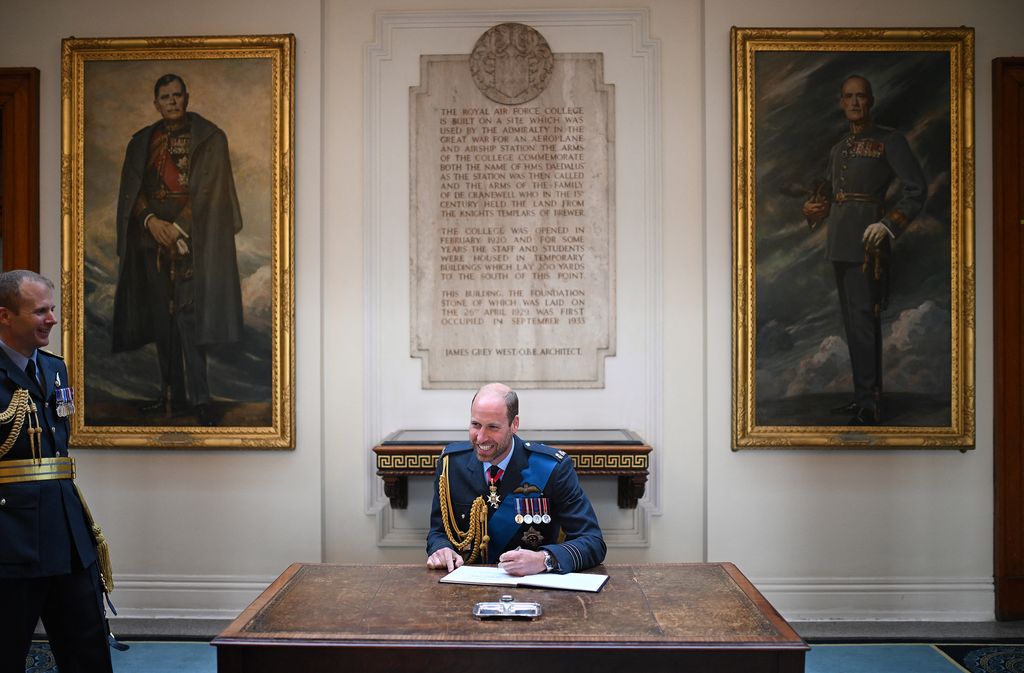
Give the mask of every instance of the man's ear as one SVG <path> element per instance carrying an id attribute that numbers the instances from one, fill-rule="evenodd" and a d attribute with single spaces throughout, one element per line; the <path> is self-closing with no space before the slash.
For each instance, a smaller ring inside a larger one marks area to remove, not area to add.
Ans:
<path id="1" fill-rule="evenodd" d="M 0 306 L 0 325 L 9 325 L 14 312 L 6 307 Z"/>
<path id="2" fill-rule="evenodd" d="M 511 422 L 510 427 L 513 433 L 516 433 L 519 425 L 519 417 L 518 415 L 513 418 L 512 424 Z"/>

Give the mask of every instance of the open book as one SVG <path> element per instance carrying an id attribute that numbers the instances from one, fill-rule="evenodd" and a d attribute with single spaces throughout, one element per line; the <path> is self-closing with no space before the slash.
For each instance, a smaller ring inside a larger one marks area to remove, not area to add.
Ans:
<path id="1" fill-rule="evenodd" d="M 607 575 L 576 573 L 559 574 L 555 573 L 534 574 L 520 577 L 510 575 L 500 568 L 467 564 L 460 567 L 438 580 L 445 583 L 539 588 L 594 592 L 599 592 L 608 579 Z"/>

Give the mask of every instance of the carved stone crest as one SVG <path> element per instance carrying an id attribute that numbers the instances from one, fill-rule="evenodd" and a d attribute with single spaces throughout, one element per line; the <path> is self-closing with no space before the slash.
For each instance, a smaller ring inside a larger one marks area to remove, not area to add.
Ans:
<path id="1" fill-rule="evenodd" d="M 554 57 L 546 40 L 538 31 L 527 25 L 516 23 L 503 23 L 489 29 L 478 39 L 470 56 L 470 71 L 476 85 L 487 98 L 497 103 L 514 105 L 528 102 L 537 96 L 546 88 L 553 69 Z"/>

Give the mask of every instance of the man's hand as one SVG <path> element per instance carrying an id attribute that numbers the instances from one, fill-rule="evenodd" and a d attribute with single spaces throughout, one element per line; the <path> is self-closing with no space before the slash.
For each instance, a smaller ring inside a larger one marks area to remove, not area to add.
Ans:
<path id="1" fill-rule="evenodd" d="M 830 212 L 830 204 L 827 200 L 812 199 L 805 202 L 802 209 L 803 214 L 809 224 L 813 227 L 826 218 Z"/>
<path id="2" fill-rule="evenodd" d="M 505 552 L 499 558 L 498 566 L 510 575 L 521 576 L 544 573 L 545 569 L 544 562 L 544 552 L 517 549 Z"/>
<path id="3" fill-rule="evenodd" d="M 170 249 L 174 246 L 176 241 L 180 236 L 180 232 L 176 226 L 172 223 L 155 216 L 150 216 L 146 222 L 146 226 L 152 236 L 160 245 Z"/>
<path id="4" fill-rule="evenodd" d="M 882 222 L 876 222 L 869 225 L 865 230 L 862 239 L 865 244 L 873 248 L 877 248 L 886 237 L 890 236 L 890 231 Z"/>
<path id="5" fill-rule="evenodd" d="M 450 547 L 442 547 L 430 555 L 427 560 L 427 567 L 431 569 L 446 569 L 450 572 L 464 564 L 463 558 Z"/>

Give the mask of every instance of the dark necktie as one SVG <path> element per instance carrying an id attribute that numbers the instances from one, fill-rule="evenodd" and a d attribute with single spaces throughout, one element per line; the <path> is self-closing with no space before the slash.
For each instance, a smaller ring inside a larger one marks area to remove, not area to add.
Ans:
<path id="1" fill-rule="evenodd" d="M 500 481 L 501 476 L 503 472 L 498 465 L 491 465 L 489 469 L 489 476 L 490 474 L 489 483 L 496 486 L 497 486 Z"/>
<path id="2" fill-rule="evenodd" d="M 36 367 L 34 360 L 30 359 L 26 363 L 25 371 L 30 380 L 34 383 L 37 389 L 37 392 L 42 392 L 42 388 L 39 382 Z"/>

